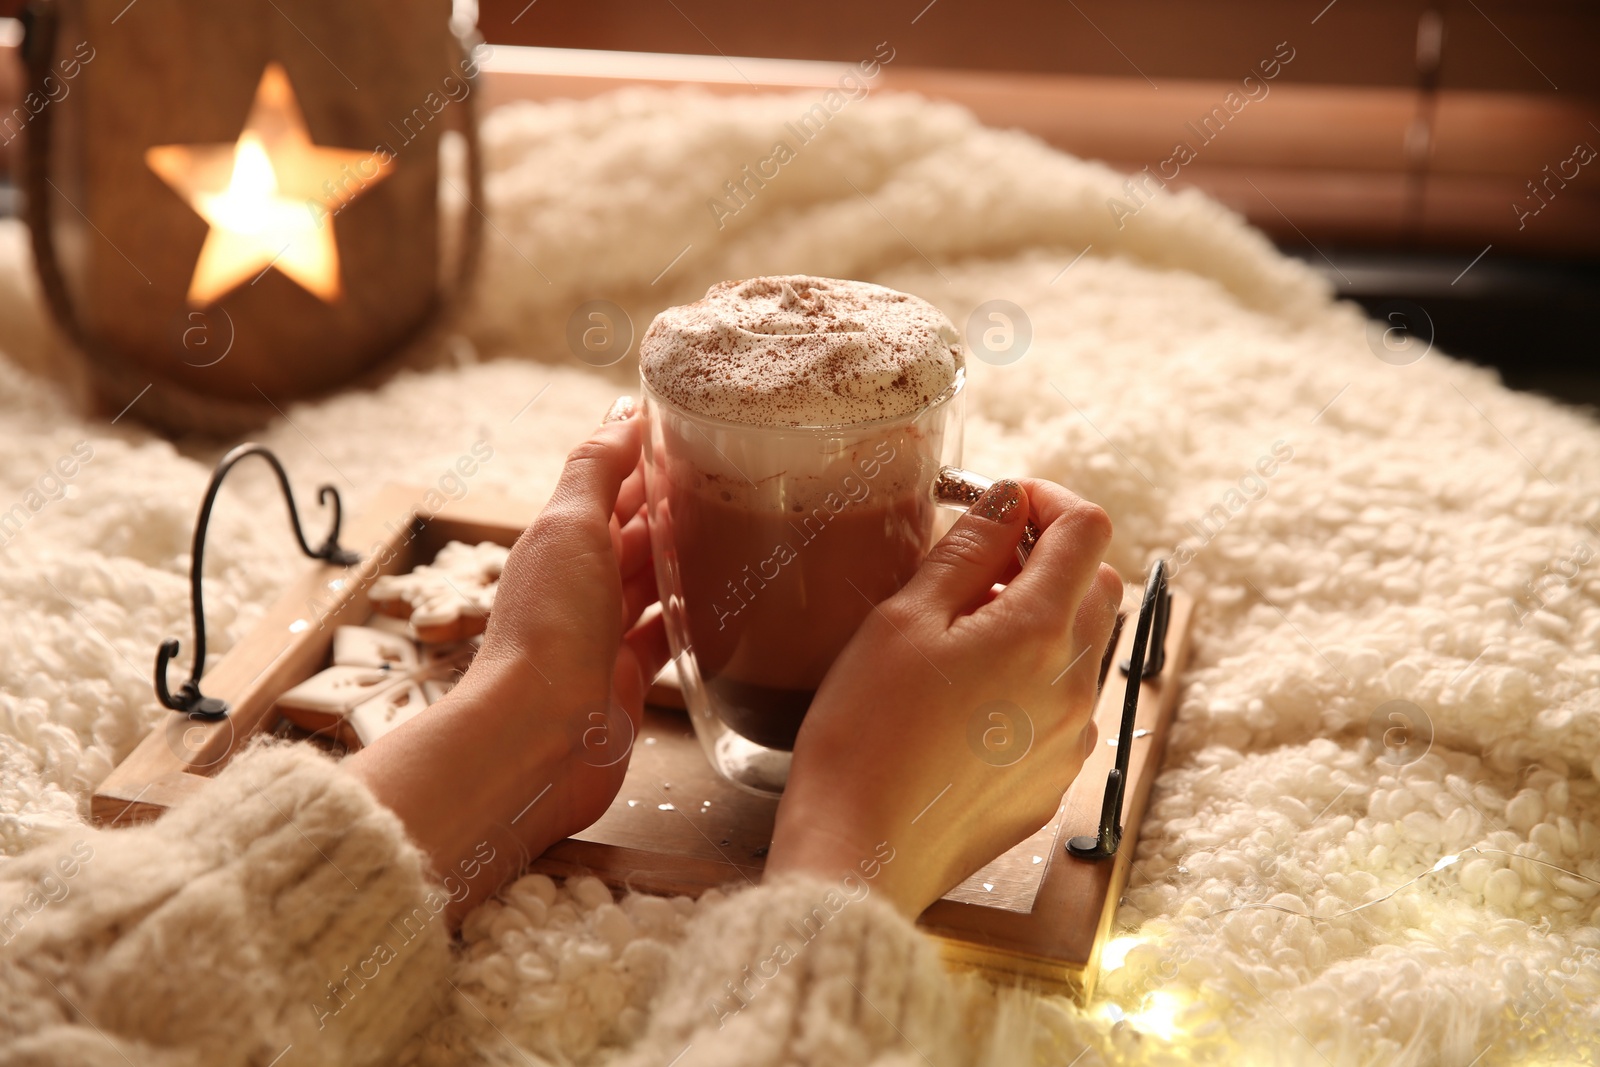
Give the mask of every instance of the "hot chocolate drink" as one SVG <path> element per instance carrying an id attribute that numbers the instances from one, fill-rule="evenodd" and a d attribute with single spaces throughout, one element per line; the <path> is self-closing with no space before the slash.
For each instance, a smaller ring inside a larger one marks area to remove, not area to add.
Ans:
<path id="1" fill-rule="evenodd" d="M 926 552 L 932 524 L 933 502 L 903 472 L 920 464 L 916 454 L 906 463 L 906 441 L 886 438 L 838 459 L 834 478 L 813 475 L 816 485 L 783 495 L 794 501 L 783 508 L 753 507 L 745 486 L 685 465 L 668 497 L 688 635 L 703 681 L 727 724 L 745 737 L 772 748 L 789 749 L 814 692 L 832 662 L 872 606 L 905 584 Z"/>
<path id="2" fill-rule="evenodd" d="M 702 687 L 711 713 L 744 738 L 771 749 L 788 750 L 825 671 L 865 616 L 909 579 L 929 546 L 935 508 L 929 488 L 944 445 L 946 403 L 958 394 L 964 359 L 957 332 L 939 311 L 918 298 L 864 283 L 795 276 L 720 284 L 698 302 L 662 312 L 642 338 L 641 361 L 652 418 L 650 453 L 652 523 L 669 622 L 679 651 L 693 658 L 686 688 Z"/>

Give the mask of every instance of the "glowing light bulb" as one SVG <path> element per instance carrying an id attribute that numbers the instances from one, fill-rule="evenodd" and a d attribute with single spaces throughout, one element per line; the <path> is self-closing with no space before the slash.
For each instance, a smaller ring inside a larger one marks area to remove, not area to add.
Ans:
<path id="1" fill-rule="evenodd" d="M 1128 1022 L 1136 1028 L 1171 1042 L 1181 1031 L 1178 1020 L 1187 1005 L 1185 999 L 1177 994 L 1164 991 L 1156 991 L 1147 996 L 1139 1009 L 1127 1015 Z"/>
<path id="2" fill-rule="evenodd" d="M 1125 963 L 1129 951 L 1141 942 L 1140 938 L 1132 936 L 1125 936 L 1115 938 L 1107 942 L 1101 949 L 1100 966 L 1102 972 L 1109 972 L 1121 968 Z"/>

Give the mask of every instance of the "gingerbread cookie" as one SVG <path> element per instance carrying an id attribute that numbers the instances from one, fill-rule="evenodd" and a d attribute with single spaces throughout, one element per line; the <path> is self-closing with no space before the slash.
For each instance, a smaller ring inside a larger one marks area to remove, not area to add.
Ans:
<path id="1" fill-rule="evenodd" d="M 335 632 L 333 646 L 333 660 L 335 664 L 357 667 L 408 669 L 419 665 L 418 649 L 410 637 L 367 626 L 341 626 Z"/>
<path id="2" fill-rule="evenodd" d="M 375 610 L 362 627 L 368 628 L 399 636 L 410 642 L 416 643 L 418 639 L 415 631 L 408 620 L 392 616 Z"/>
<path id="3" fill-rule="evenodd" d="M 348 716 L 348 726 L 359 747 L 369 746 L 380 737 L 420 714 L 430 703 L 422 688 L 413 681 L 394 687 L 354 708 Z"/>
<path id="4" fill-rule="evenodd" d="M 281 714 L 295 724 L 314 732 L 338 727 L 355 708 L 393 688 L 411 681 L 411 671 L 361 665 L 336 664 L 287 691 L 278 698 L 277 706 Z"/>
<path id="5" fill-rule="evenodd" d="M 459 641 L 484 631 L 497 586 L 509 549 L 489 541 L 474 545 L 453 541 L 441 548 L 433 563 L 416 567 L 410 574 L 381 576 L 371 586 L 368 597 L 376 610 L 386 615 L 408 620 L 418 639 L 432 644 Z"/>
<path id="6" fill-rule="evenodd" d="M 448 693 L 468 667 L 481 642 L 477 637 L 447 645 L 418 647 L 412 638 L 385 626 L 342 626 L 335 631 L 332 646 L 332 665 L 284 693 L 276 703 L 283 717 L 308 731 L 330 733 L 351 749 L 363 747 L 413 717 Z M 387 618 L 375 614 L 373 623 Z"/>

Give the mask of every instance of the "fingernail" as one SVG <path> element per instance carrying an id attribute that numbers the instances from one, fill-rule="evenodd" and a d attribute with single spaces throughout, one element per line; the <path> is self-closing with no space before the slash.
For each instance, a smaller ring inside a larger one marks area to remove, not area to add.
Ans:
<path id="1" fill-rule="evenodd" d="M 636 407 L 634 398 L 629 395 L 624 395 L 616 400 L 607 411 L 602 421 L 602 425 L 625 420 L 633 415 Z"/>
<path id="2" fill-rule="evenodd" d="M 1010 479 L 1003 479 L 992 484 L 971 507 L 971 513 L 981 518 L 996 522 L 1005 522 L 1021 502 L 1021 488 L 1018 482 Z"/>

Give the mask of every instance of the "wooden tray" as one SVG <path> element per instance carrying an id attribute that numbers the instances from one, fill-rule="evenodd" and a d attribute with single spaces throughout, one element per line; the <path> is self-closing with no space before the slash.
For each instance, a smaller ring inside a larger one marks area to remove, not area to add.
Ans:
<path id="1" fill-rule="evenodd" d="M 110 774 L 92 798 L 91 813 L 100 824 L 138 823 L 199 792 L 252 735 L 282 731 L 285 725 L 273 708 L 278 695 L 327 665 L 335 628 L 367 619 L 366 587 L 380 574 L 404 571 L 431 559 L 448 540 L 513 542 L 538 510 L 530 504 L 480 493 L 427 514 L 421 507 L 424 489 L 388 488 L 348 524 L 342 543 L 363 553 L 363 561 L 349 568 L 318 564 L 287 590 L 258 626 L 203 677 L 204 692 L 230 701 L 231 715 L 218 723 L 200 723 L 172 713 Z M 1099 951 L 1126 883 L 1138 830 L 1177 697 L 1176 677 L 1187 656 L 1192 600 L 1174 589 L 1166 644 L 1167 664 L 1161 676 L 1143 684 L 1125 803 L 1122 846 L 1112 861 L 1083 861 L 1064 853 L 1064 841 L 1097 827 L 1105 778 L 1113 763 L 1125 680 L 1114 666 L 1095 712 L 1102 742 L 1066 795 L 1055 820 L 927 910 L 920 924 L 939 939 L 949 962 L 1084 997 L 1092 993 Z M 759 881 L 777 802 L 745 793 L 718 777 L 707 762 L 684 714 L 677 686 L 657 683 L 623 785 L 607 813 L 589 829 L 548 849 L 531 868 L 557 876 L 591 873 L 614 887 L 696 896 L 708 888 Z M 1132 625 L 1123 627 L 1115 660 L 1127 659 L 1133 638 Z"/>
<path id="2" fill-rule="evenodd" d="M 1098 825 L 1106 776 L 1116 760 L 1112 740 L 1118 736 L 1126 677 L 1113 665 L 1094 713 L 1102 742 L 1063 799 L 1057 818 L 928 909 L 919 924 L 938 938 L 947 962 L 1085 999 L 1093 992 L 1099 948 L 1106 938 L 1130 870 L 1138 832 L 1176 702 L 1177 678 L 1186 659 L 1193 605 L 1189 596 L 1174 588 L 1166 640 L 1167 663 L 1160 677 L 1143 682 L 1123 812 L 1124 833 L 1117 856 L 1107 861 L 1083 861 L 1065 853 L 1064 844 L 1072 835 L 1093 835 Z M 777 802 L 744 793 L 713 773 L 685 716 L 651 706 L 635 745 L 624 785 L 607 813 L 589 829 L 548 849 L 533 868 L 555 876 L 591 873 L 613 886 L 654 893 L 697 896 L 707 888 L 759 881 Z M 1114 663 L 1129 658 L 1142 585 L 1130 589 Z M 652 702 L 681 701 L 674 688 L 658 684 L 651 692 Z"/>
<path id="3" fill-rule="evenodd" d="M 371 613 L 364 591 L 379 574 L 404 572 L 433 558 L 448 540 L 512 544 L 538 509 L 528 504 L 479 491 L 430 513 L 421 503 L 431 490 L 394 486 L 383 489 L 363 513 L 347 519 L 340 543 L 362 554 L 362 560 L 349 568 L 317 563 L 287 589 L 256 627 L 205 674 L 201 684 L 206 695 L 226 699 L 232 707 L 227 718 L 211 724 L 170 713 L 103 782 L 91 799 L 91 816 L 101 824 L 117 825 L 148 820 L 175 804 L 202 791 L 250 737 L 279 730 L 283 722 L 273 709 L 276 697 L 327 665 L 336 627 L 363 623 Z M 193 642 L 184 634 L 178 663 L 183 664 Z"/>

